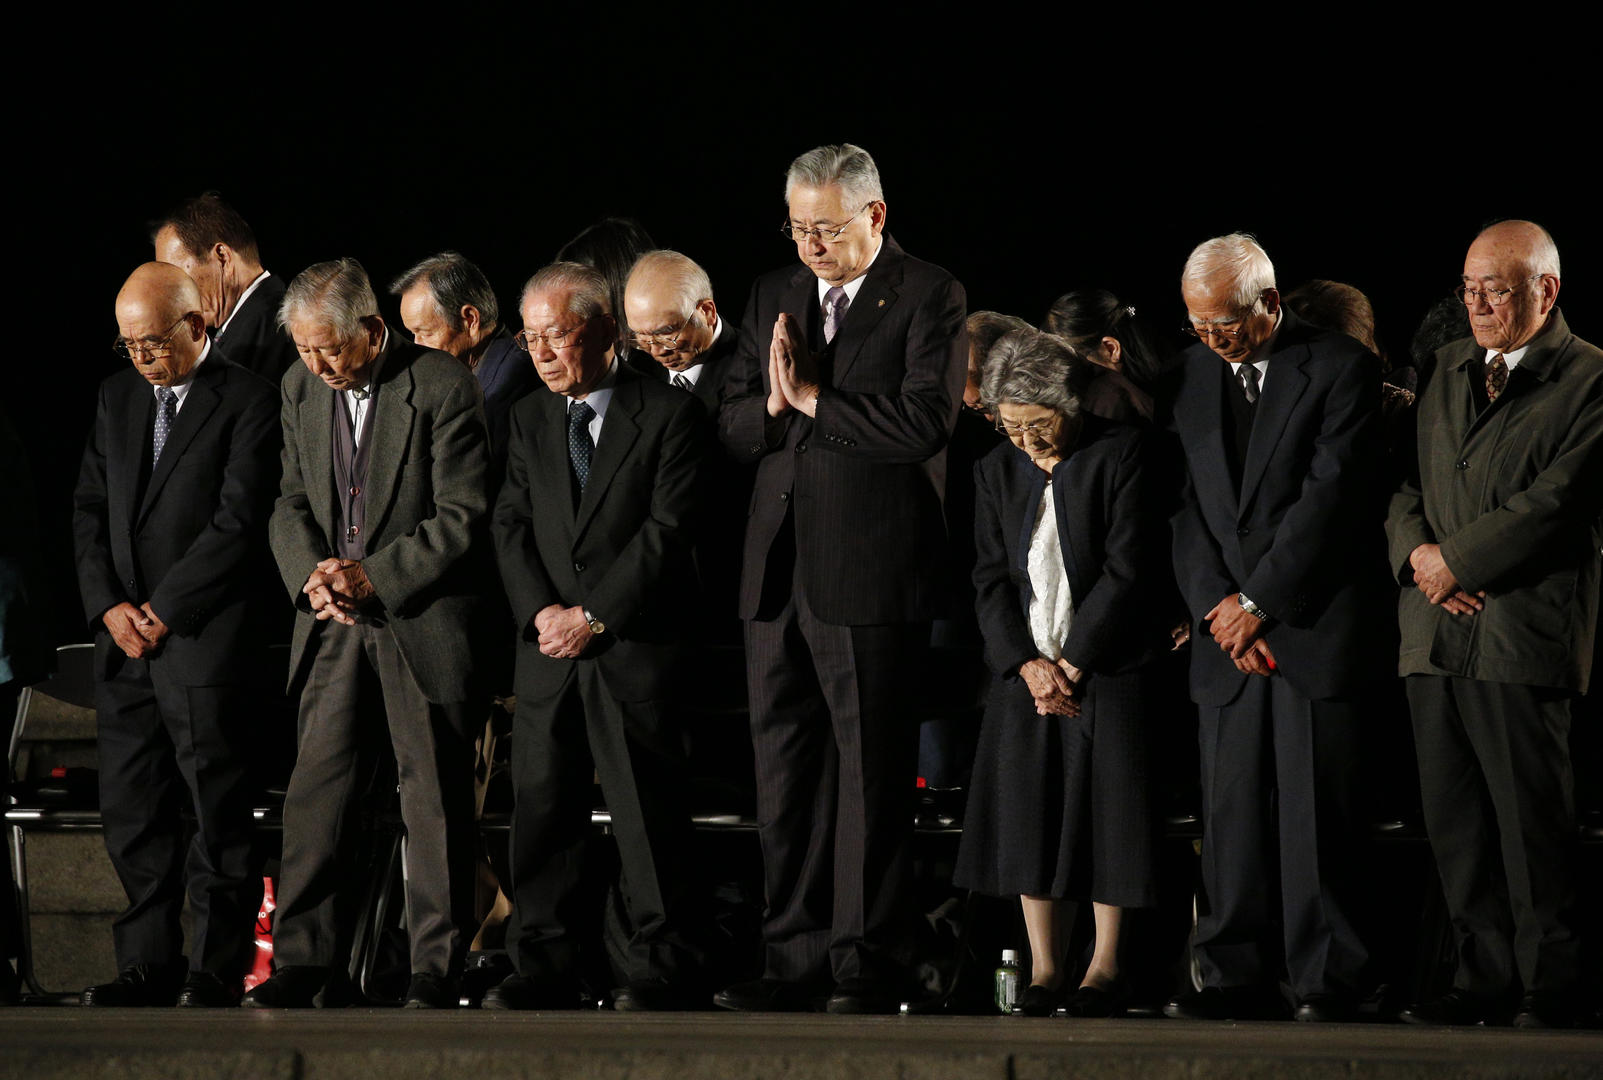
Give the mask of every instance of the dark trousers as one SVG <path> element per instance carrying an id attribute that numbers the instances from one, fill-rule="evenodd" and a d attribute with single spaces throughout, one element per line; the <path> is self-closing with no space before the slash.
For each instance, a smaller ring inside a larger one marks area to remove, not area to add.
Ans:
<path id="1" fill-rule="evenodd" d="M 261 870 L 251 855 L 251 796 L 248 739 L 254 717 L 248 692 L 239 686 L 186 686 L 176 682 L 160 657 L 150 660 L 123 660 L 114 678 L 97 683 L 96 693 L 100 800 L 105 845 L 130 903 L 112 924 L 118 970 L 138 964 L 175 964 L 184 953 L 180 916 L 187 887 L 191 913 L 190 967 L 232 984 L 241 978 L 254 958 L 254 925 L 262 894 Z M 191 839 L 181 815 L 187 801 L 193 807 L 196 829 Z"/>
<path id="2" fill-rule="evenodd" d="M 685 935 L 685 906 L 690 820 L 679 793 L 687 771 L 682 731 L 657 701 L 616 701 L 595 662 L 581 659 L 556 695 L 541 701 L 519 700 L 514 716 L 511 765 L 515 802 L 510 841 L 512 915 L 506 945 L 520 975 L 564 985 L 577 979 L 580 944 L 576 929 L 595 920 L 586 916 L 582 881 L 592 806 L 592 776 L 599 775 L 621 863 L 621 887 L 633 930 L 628 950 L 628 979 L 694 979 L 700 956 Z"/>
<path id="3" fill-rule="evenodd" d="M 928 640 L 928 624 L 849 626 L 822 623 L 811 611 L 798 583 L 774 619 L 750 619 L 745 628 L 759 828 L 765 875 L 765 976 L 792 981 L 894 980 L 903 976 L 911 959 L 905 904 L 910 871 L 917 751 L 913 658 Z"/>
<path id="4" fill-rule="evenodd" d="M 1568 691 L 1449 677 L 1418 675 L 1406 678 L 1418 754 L 1425 822 L 1458 946 L 1457 988 L 1495 998 L 1515 998 L 1519 991 L 1571 992 L 1579 981 L 1580 943 L 1576 927 L 1576 838 L 1572 771 L 1568 746 L 1572 696 Z"/>
<path id="5" fill-rule="evenodd" d="M 401 816 L 406 829 L 405 894 L 412 972 L 447 976 L 459 972 L 474 929 L 474 750 L 466 729 L 466 704 L 440 705 L 427 700 L 411 675 L 388 627 L 365 619 L 352 628 L 333 623 L 323 626 L 299 707 L 297 757 L 284 803 L 283 867 L 274 928 L 275 966 L 335 967 L 349 941 L 339 898 L 350 885 L 344 867 L 352 855 L 359 809 L 355 796 L 372 754 L 393 752 L 399 778 Z"/>
<path id="6" fill-rule="evenodd" d="M 1224 707 L 1199 707 L 1204 829 L 1196 945 L 1206 987 L 1272 986 L 1277 980 L 1282 959 L 1294 995 L 1358 994 L 1368 954 L 1358 929 L 1366 881 L 1358 855 L 1364 825 L 1357 796 L 1363 782 L 1359 735 L 1363 706 L 1360 700 L 1309 700 L 1279 676 L 1249 676 L 1238 698 Z"/>

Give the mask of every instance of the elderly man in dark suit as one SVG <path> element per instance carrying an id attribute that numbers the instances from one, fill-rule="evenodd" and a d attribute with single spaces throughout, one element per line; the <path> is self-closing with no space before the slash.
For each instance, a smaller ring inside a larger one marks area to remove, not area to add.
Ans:
<path id="1" fill-rule="evenodd" d="M 895 1012 L 910 955 L 903 905 L 910 864 L 917 733 L 905 710 L 940 595 L 944 563 L 944 451 L 960 406 L 966 367 L 965 294 L 945 270 L 907 255 L 885 232 L 887 210 L 875 164 L 867 152 L 850 144 L 816 148 L 792 162 L 785 181 L 789 216 L 782 229 L 804 266 L 766 274 L 753 287 L 720 421 L 720 437 L 735 459 L 758 464 L 747 534 L 739 613 L 744 620 L 766 896 L 764 977 L 721 991 L 716 1003 L 734 1009 L 806 1009 L 825 995 L 830 1012 Z"/>
<path id="2" fill-rule="evenodd" d="M 1412 712 L 1426 823 L 1458 945 L 1458 970 L 1450 993 L 1406 1008 L 1402 1019 L 1427 1025 L 1508 1021 L 1523 1027 L 1565 1026 L 1575 1018 L 1580 979 L 1573 780 L 1568 744 L 1573 702 L 1589 686 L 1598 612 L 1603 498 L 1603 351 L 1573 335 L 1556 305 L 1560 284 L 1559 252 L 1547 232 L 1529 221 L 1505 221 L 1483 230 L 1468 251 L 1458 294 L 1468 311 L 1473 336 L 1442 347 L 1418 407 L 1417 474 L 1391 501 L 1391 563 L 1401 584 L 1402 667 Z"/>
<path id="3" fill-rule="evenodd" d="M 203 316 L 217 343 L 227 349 L 230 359 L 276 384 L 296 359 L 295 347 L 276 318 L 286 285 L 262 267 L 255 234 L 239 212 L 214 192 L 207 192 L 183 202 L 153 223 L 151 237 L 157 260 L 175 265 L 190 275 L 201 289 Z"/>
<path id="4" fill-rule="evenodd" d="M 391 293 L 400 298 L 400 318 L 416 344 L 452 354 L 474 372 L 483 393 L 491 463 L 492 499 L 504 471 L 510 410 L 516 402 L 540 384 L 526 354 L 515 346 L 512 334 L 500 323 L 498 300 L 487 278 L 473 262 L 451 250 L 421 260 L 391 283 Z"/>
<path id="5" fill-rule="evenodd" d="M 374 752 L 393 752 L 400 778 L 400 811 L 407 830 L 406 902 L 412 976 L 405 1004 L 421 1008 L 456 1006 L 458 976 L 472 928 L 473 750 L 466 737 L 467 703 L 479 693 L 471 639 L 486 584 L 486 436 L 479 388 L 467 368 L 447 354 L 405 342 L 383 324 L 366 272 L 350 258 L 310 266 L 289 285 L 281 314 L 304 361 L 286 375 L 282 386 L 283 480 L 270 525 L 273 554 L 298 611 L 291 651 L 291 689 L 300 691 L 299 750 L 285 801 L 283 872 L 275 924 L 275 975 L 244 999 L 252 1007 L 309 1006 L 341 962 L 336 900 L 354 829 L 359 762 Z M 389 738 L 371 736 L 387 724 Z"/>
<path id="6" fill-rule="evenodd" d="M 1199 244 L 1186 262 L 1181 288 L 1197 343 L 1185 352 L 1170 401 L 1187 472 L 1182 502 L 1173 519 L 1175 573 L 1193 620 L 1190 690 L 1199 707 L 1204 832 L 1196 945 L 1205 987 L 1170 1001 L 1167 1015 L 1209 1019 L 1270 1019 L 1288 1014 L 1276 986 L 1282 961 L 1302 1020 L 1344 1020 L 1354 1016 L 1367 964 L 1354 858 L 1363 823 L 1354 795 L 1361 772 L 1357 736 L 1367 689 L 1385 672 L 1391 651 L 1382 523 L 1384 494 L 1374 482 L 1384 445 L 1378 426 L 1378 360 L 1349 338 L 1308 327 L 1282 308 L 1269 257 L 1251 237 L 1235 233 Z"/>
<path id="7" fill-rule="evenodd" d="M 250 856 L 249 673 L 260 664 L 270 573 L 265 528 L 275 488 L 279 436 L 272 385 L 230 362 L 206 334 L 200 291 L 183 271 L 164 263 L 146 263 L 131 275 L 117 296 L 118 352 L 133 364 L 103 383 L 75 497 L 74 534 L 84 613 L 96 636 L 97 715 L 103 836 L 130 903 L 114 927 L 119 977 L 86 990 L 81 1001 L 90 1006 L 171 1005 L 234 1005 L 254 954 L 253 925 L 261 894 L 260 870 Z M 191 911 L 190 962 L 185 972 L 180 921 L 187 887 Z M 189 840 L 180 810 L 186 793 L 194 808 L 195 834 Z"/>
<path id="8" fill-rule="evenodd" d="M 549 392 L 529 396 L 513 410 L 507 481 L 495 510 L 494 531 L 501 574 L 512 604 L 518 637 L 512 771 L 515 803 L 511 848 L 513 914 L 506 944 L 518 971 L 485 995 L 485 1008 L 573 1007 L 579 1002 L 574 915 L 589 824 L 591 777 L 599 774 L 622 864 L 621 882 L 634 934 L 629 945 L 627 986 L 615 992 L 614 1005 L 622 1011 L 695 1007 L 696 950 L 684 932 L 686 813 L 676 794 L 685 772 L 682 737 L 672 712 L 673 680 L 685 640 L 684 619 L 696 606 L 694 579 L 684 573 L 697 506 L 698 472 L 710 435 L 700 400 L 639 375 L 615 361 L 616 325 L 604 276 L 582 264 L 558 262 L 535 273 L 523 290 L 521 339 Z"/>

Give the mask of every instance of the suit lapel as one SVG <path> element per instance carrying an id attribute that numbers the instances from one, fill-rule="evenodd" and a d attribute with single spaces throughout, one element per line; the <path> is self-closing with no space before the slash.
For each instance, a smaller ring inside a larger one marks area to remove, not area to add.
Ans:
<path id="1" fill-rule="evenodd" d="M 218 368 L 202 365 L 185 397 L 183 408 L 179 410 L 145 492 L 135 523 L 135 528 L 150 511 L 162 489 L 179 460 L 200 429 L 206 426 L 215 412 L 221 397 L 215 384 L 227 375 Z"/>
<path id="2" fill-rule="evenodd" d="M 601 436 L 592 460 L 590 475 L 578 507 L 575 524 L 575 541 L 582 536 L 620 465 L 632 448 L 640 433 L 640 428 L 636 419 L 642 406 L 641 388 L 639 382 L 627 376 L 621 369 L 603 422 Z"/>
<path id="3" fill-rule="evenodd" d="M 1035 512 L 1045 491 L 1048 476 L 1021 451 L 1012 455 L 1013 491 L 1012 509 L 1014 520 L 1018 522 L 1015 543 L 1014 565 L 1028 579 L 1030 546 L 1035 520 Z"/>
<path id="4" fill-rule="evenodd" d="M 1272 353 L 1261 396 L 1258 402 L 1243 468 L 1238 513 L 1245 513 L 1261 483 L 1295 406 L 1306 389 L 1310 379 L 1302 369 L 1311 355 L 1307 346 L 1300 342 Z"/>
<path id="5" fill-rule="evenodd" d="M 126 407 L 119 410 L 119 416 L 127 418 L 122 433 L 121 453 L 107 455 L 108 490 L 119 490 L 126 493 L 126 503 L 123 508 L 127 522 L 134 523 L 140 514 L 142 493 L 146 487 L 140 474 L 144 467 L 144 455 L 151 452 L 150 442 L 155 408 L 154 394 L 142 377 L 129 395 Z"/>
<path id="6" fill-rule="evenodd" d="M 847 311 L 844 323 L 839 329 L 834 340 L 834 356 L 832 385 L 840 385 L 861 351 L 861 347 L 896 301 L 903 274 L 900 250 L 887 235 L 878 259 L 865 278 L 864 283 Z"/>
<path id="7" fill-rule="evenodd" d="M 1229 467 L 1223 422 L 1225 406 L 1218 366 L 1224 362 L 1204 346 L 1187 361 L 1179 398 L 1194 400 L 1196 405 L 1175 409 L 1176 425 L 1183 446 L 1197 449 L 1187 454 L 1192 464 L 1192 480 L 1195 487 L 1217 483 L 1218 489 L 1239 502 L 1239 493 L 1234 489 Z M 1198 490 L 1198 502 L 1207 502 L 1208 496 Z M 1199 462 L 1211 466 L 1206 470 L 1195 467 Z"/>
<path id="8" fill-rule="evenodd" d="M 415 376 L 411 363 L 406 363 L 397 370 L 382 371 L 373 417 L 372 442 L 368 465 L 366 518 L 370 523 L 367 532 L 369 544 L 376 544 L 396 497 L 400 470 L 407 457 L 416 409 L 412 403 L 415 386 Z M 401 365 L 402 361 L 393 347 L 383 366 L 390 368 Z"/>
<path id="9" fill-rule="evenodd" d="M 305 494 L 315 521 L 322 523 L 334 521 L 333 500 L 334 480 L 331 445 L 334 410 L 345 408 L 337 392 L 330 389 L 319 379 L 308 374 L 309 395 L 297 405 L 302 478 L 305 485 Z"/>
<path id="10" fill-rule="evenodd" d="M 547 420 L 539 435 L 549 441 L 547 446 L 539 448 L 539 467 L 544 474 L 543 490 L 550 494 L 541 509 L 541 513 L 552 513 L 571 524 L 574 519 L 575 508 L 572 497 L 572 483 L 567 442 L 567 413 L 569 400 L 566 396 L 550 392 L 541 386 L 533 392 L 545 394 L 548 400 L 541 404 L 546 411 Z"/>

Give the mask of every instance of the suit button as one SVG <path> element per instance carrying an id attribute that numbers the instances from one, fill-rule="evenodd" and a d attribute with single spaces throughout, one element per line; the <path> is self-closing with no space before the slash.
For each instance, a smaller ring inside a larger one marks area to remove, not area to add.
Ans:
<path id="1" fill-rule="evenodd" d="M 582 562 L 576 562 L 573 564 L 575 572 L 583 573 L 586 569 L 586 565 Z"/>
<path id="2" fill-rule="evenodd" d="M 133 579 L 129 579 L 126 583 L 128 589 L 133 590 L 137 588 L 136 583 Z"/>
<path id="3" fill-rule="evenodd" d="M 1238 537 L 1247 537 L 1250 533 L 1250 529 L 1243 527 L 1237 529 L 1237 533 Z"/>
<path id="4" fill-rule="evenodd" d="M 779 499 L 782 501 L 788 501 L 790 497 L 790 493 L 788 491 L 779 493 Z"/>
<path id="5" fill-rule="evenodd" d="M 1466 471 L 1469 467 L 1469 462 L 1466 460 L 1461 460 L 1456 465 L 1457 470 L 1462 471 Z"/>
<path id="6" fill-rule="evenodd" d="M 808 444 L 804 441 L 797 443 L 794 451 L 799 454 L 807 452 Z"/>
<path id="7" fill-rule="evenodd" d="M 753 444 L 750 449 L 751 454 L 758 454 L 762 452 L 763 448 L 762 444 Z"/>

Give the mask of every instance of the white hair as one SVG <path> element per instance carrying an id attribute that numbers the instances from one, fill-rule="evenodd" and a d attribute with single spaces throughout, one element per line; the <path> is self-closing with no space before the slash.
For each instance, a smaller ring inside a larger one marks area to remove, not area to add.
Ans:
<path id="1" fill-rule="evenodd" d="M 300 273 L 289 284 L 279 309 L 278 324 L 287 327 L 291 322 L 307 319 L 327 324 L 342 342 L 352 340 L 362 330 L 362 319 L 378 315 L 378 303 L 365 270 L 355 258 L 345 258 L 315 264 Z"/>
<path id="2" fill-rule="evenodd" d="M 1264 250 L 1250 234 L 1233 233 L 1204 241 L 1193 250 L 1187 260 L 1182 275 L 1182 289 L 1188 286 L 1209 287 L 1223 281 L 1231 284 L 1230 303 L 1237 312 L 1252 309 L 1264 291 L 1276 288 L 1273 264 Z"/>
<path id="3" fill-rule="evenodd" d="M 702 301 L 714 298 L 711 281 L 705 270 L 687 256 L 669 249 L 658 249 L 642 254 L 631 268 L 625 294 L 645 290 L 645 280 L 648 275 L 660 275 L 666 288 L 671 291 L 674 311 L 681 317 L 688 318 Z"/>

